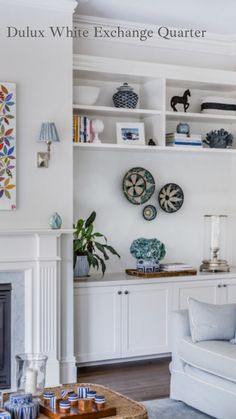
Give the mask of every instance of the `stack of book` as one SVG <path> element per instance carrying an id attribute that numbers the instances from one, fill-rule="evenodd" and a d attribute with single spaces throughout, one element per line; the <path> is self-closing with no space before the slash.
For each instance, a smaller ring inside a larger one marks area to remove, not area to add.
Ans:
<path id="1" fill-rule="evenodd" d="M 167 133 L 166 136 L 166 145 L 169 146 L 185 146 L 198 147 L 202 147 L 202 136 L 197 134 L 192 134 L 188 136 L 187 134 L 171 133 Z"/>
<path id="2" fill-rule="evenodd" d="M 80 116 L 76 114 L 74 115 L 73 116 L 73 142 L 76 143 L 80 142 L 85 143 L 91 143 L 93 138 L 92 133 L 92 120 L 91 120 L 86 116 Z"/>
<path id="3" fill-rule="evenodd" d="M 160 264 L 159 268 L 161 271 L 168 272 L 178 272 L 185 271 L 194 270 L 194 268 L 192 265 L 183 263 L 166 263 L 164 264 Z"/>

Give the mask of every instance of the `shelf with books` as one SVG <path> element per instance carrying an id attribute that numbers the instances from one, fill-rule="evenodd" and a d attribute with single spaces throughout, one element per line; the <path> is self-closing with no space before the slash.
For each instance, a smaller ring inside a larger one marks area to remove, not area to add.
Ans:
<path id="1" fill-rule="evenodd" d="M 107 115 L 116 116 L 114 115 L 121 116 L 130 116 L 139 118 L 148 115 L 161 115 L 162 112 L 160 110 L 150 109 L 144 109 L 134 108 L 136 109 L 119 108 L 108 106 L 88 105 L 84 105 L 74 104 L 73 107 L 74 112 L 78 111 L 83 112 L 89 115 Z"/>

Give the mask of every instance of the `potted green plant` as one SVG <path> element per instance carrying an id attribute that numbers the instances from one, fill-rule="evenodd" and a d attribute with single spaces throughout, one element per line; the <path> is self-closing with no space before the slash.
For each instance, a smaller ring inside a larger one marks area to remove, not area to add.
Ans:
<path id="1" fill-rule="evenodd" d="M 84 276 L 88 276 L 89 270 L 91 266 L 97 269 L 101 268 L 103 276 L 106 270 L 106 262 L 109 258 L 108 252 L 119 257 L 120 256 L 113 247 L 107 244 L 107 238 L 102 234 L 98 232 L 94 232 L 94 222 L 96 217 L 96 213 L 97 212 L 93 211 L 87 220 L 80 219 L 73 225 L 74 231 L 73 249 L 74 265 L 74 275 L 78 277 Z"/>

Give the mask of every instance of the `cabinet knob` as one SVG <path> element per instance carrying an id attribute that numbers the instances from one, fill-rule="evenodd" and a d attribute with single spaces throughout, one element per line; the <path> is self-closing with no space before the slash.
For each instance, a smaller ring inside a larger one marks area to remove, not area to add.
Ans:
<path id="1" fill-rule="evenodd" d="M 221 286 L 222 285 L 218 284 L 218 288 L 221 288 Z"/>
<path id="2" fill-rule="evenodd" d="M 127 295 L 129 294 L 129 291 L 127 290 L 125 290 L 124 294 Z"/>
<path id="3" fill-rule="evenodd" d="M 122 291 L 118 291 L 118 295 L 121 295 L 122 293 Z"/>
<path id="4" fill-rule="evenodd" d="M 223 287 L 227 287 L 227 284 L 223 284 Z"/>

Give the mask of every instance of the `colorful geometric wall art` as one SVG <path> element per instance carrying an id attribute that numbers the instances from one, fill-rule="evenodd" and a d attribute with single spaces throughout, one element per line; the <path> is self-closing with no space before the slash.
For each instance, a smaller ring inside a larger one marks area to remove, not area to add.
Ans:
<path id="1" fill-rule="evenodd" d="M 12 83 L 8 83 L 0 82 L 0 210 L 12 210 L 16 209 L 16 85 Z"/>

